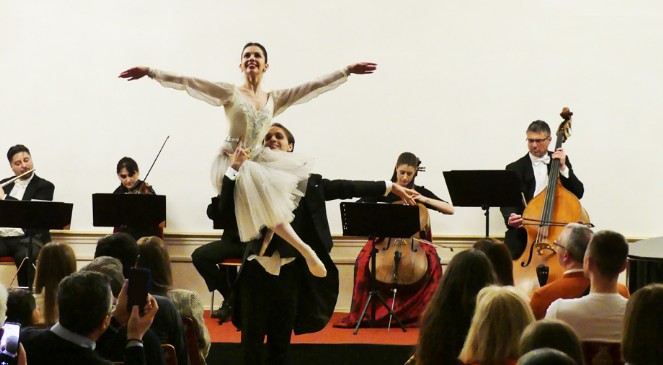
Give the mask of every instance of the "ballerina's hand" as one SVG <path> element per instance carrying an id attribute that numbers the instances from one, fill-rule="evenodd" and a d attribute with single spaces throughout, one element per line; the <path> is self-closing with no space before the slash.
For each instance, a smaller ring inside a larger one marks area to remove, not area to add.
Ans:
<path id="1" fill-rule="evenodd" d="M 348 73 L 353 74 L 371 74 L 377 69 L 377 65 L 376 63 L 368 62 L 359 62 L 361 63 L 357 63 L 350 65 L 347 69 Z"/>
<path id="2" fill-rule="evenodd" d="M 122 72 L 118 77 L 123 78 L 127 78 L 129 82 L 130 81 L 139 79 L 147 75 L 149 71 L 149 67 L 134 67 L 129 69 Z"/>

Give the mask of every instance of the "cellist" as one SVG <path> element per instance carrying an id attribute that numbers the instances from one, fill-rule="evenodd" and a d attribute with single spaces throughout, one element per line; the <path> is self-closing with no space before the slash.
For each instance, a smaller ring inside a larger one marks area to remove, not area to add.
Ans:
<path id="1" fill-rule="evenodd" d="M 514 171 L 518 175 L 520 182 L 520 189 L 527 203 L 544 190 L 548 182 L 548 175 L 551 159 L 558 159 L 560 163 L 560 178 L 562 185 L 579 199 L 583 197 L 584 189 L 583 183 L 576 177 L 570 162 L 563 149 L 559 148 L 555 151 L 549 151 L 548 147 L 552 140 L 550 126 L 542 120 L 536 120 L 529 125 L 526 132 L 526 139 L 529 152 L 518 160 L 506 166 L 506 170 Z M 527 233 L 523 227 L 522 213 L 525 207 L 502 207 L 501 211 L 508 229 L 505 234 L 505 243 L 514 259 L 520 257 L 524 250 L 527 242 Z"/>
<path id="2" fill-rule="evenodd" d="M 393 308 L 396 315 L 405 325 L 416 325 L 420 316 L 438 284 L 442 274 L 442 269 L 436 249 L 429 245 L 423 245 L 421 252 L 426 261 L 428 275 L 418 282 L 416 288 L 410 287 L 403 291 Z M 453 214 L 455 210 L 452 204 L 439 198 L 431 191 L 422 186 L 415 185 L 415 179 L 419 171 L 423 171 L 420 159 L 414 154 L 410 152 L 403 152 L 399 156 L 394 167 L 391 179 L 393 183 L 409 189 L 415 190 L 419 195 L 414 197 L 415 202 L 435 211 L 448 215 Z M 354 327 L 359 319 L 362 309 L 366 302 L 370 288 L 370 275 L 369 265 L 373 241 L 369 240 L 360 252 L 355 263 L 355 273 L 351 309 L 348 315 L 335 324 L 336 327 Z M 373 324 L 377 326 L 387 326 L 391 320 L 388 315 L 388 310 L 378 306 Z M 363 198 L 358 201 L 372 203 L 378 202 L 391 203 L 397 202 L 401 199 L 392 193 L 378 198 Z M 432 240 L 430 229 L 427 229 L 422 239 Z M 406 271 L 405 264 L 401 262 L 400 273 Z M 392 303 L 394 298 L 386 292 L 382 292 L 384 296 L 390 298 Z M 387 259 L 394 261 L 393 253 Z M 394 262 L 394 266 L 398 267 L 400 265 Z M 392 283 L 398 285 L 405 283 Z"/>

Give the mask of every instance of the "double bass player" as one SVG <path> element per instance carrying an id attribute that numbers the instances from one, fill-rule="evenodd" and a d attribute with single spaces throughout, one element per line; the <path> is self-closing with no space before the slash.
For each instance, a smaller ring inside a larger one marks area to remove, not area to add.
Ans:
<path id="1" fill-rule="evenodd" d="M 528 153 L 516 161 L 506 166 L 506 170 L 514 171 L 518 175 L 520 182 L 520 189 L 527 203 L 544 190 L 547 186 L 551 160 L 557 158 L 560 162 L 560 176 L 561 184 L 579 199 L 583 197 L 584 189 L 583 183 L 576 177 L 570 162 L 563 149 L 559 148 L 555 151 L 549 151 L 548 148 L 552 140 L 550 127 L 545 121 L 537 120 L 529 125 L 526 132 L 526 137 Z M 505 243 L 514 259 L 518 258 L 524 251 L 527 241 L 527 234 L 523 226 L 522 215 L 525 207 L 502 207 L 501 211 L 507 228 L 505 235 Z"/>

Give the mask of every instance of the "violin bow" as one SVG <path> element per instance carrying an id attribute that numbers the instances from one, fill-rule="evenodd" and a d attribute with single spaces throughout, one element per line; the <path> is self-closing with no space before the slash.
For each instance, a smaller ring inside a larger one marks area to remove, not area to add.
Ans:
<path id="1" fill-rule="evenodd" d="M 169 138 L 169 136 L 167 136 L 163 143 L 154 160 L 143 180 L 143 183 L 145 183 L 151 171 L 159 157 L 166 143 Z"/>

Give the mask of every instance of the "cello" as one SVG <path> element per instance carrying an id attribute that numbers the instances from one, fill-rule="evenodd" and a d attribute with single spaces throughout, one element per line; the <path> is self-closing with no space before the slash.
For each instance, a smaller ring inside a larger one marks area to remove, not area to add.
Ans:
<path id="1" fill-rule="evenodd" d="M 556 254 L 553 244 L 568 223 L 579 223 L 591 225 L 588 214 L 582 206 L 577 197 L 563 186 L 559 178 L 560 172 L 560 160 L 552 159 L 548 176 L 548 182 L 546 188 L 528 203 L 523 213 L 523 226 L 527 233 L 527 243 L 524 253 L 514 261 L 514 274 L 515 286 L 529 294 L 539 286 L 539 281 L 537 277 L 537 268 L 542 271 L 548 271 L 547 284 L 561 278 L 563 271 Z M 566 106 L 561 113 L 563 120 L 556 133 L 555 151 L 570 137 L 572 112 Z"/>
<path id="2" fill-rule="evenodd" d="M 385 237 L 382 242 L 378 243 L 375 247 L 379 250 L 376 254 L 376 280 L 380 283 L 397 286 L 398 285 L 408 285 L 416 283 L 424 277 L 428 270 L 428 262 L 424 251 L 420 246 L 421 244 L 419 239 L 427 239 L 427 234 L 430 230 L 430 222 L 428 210 L 423 204 L 418 204 L 419 209 L 420 231 L 409 238 L 397 238 Z"/>

